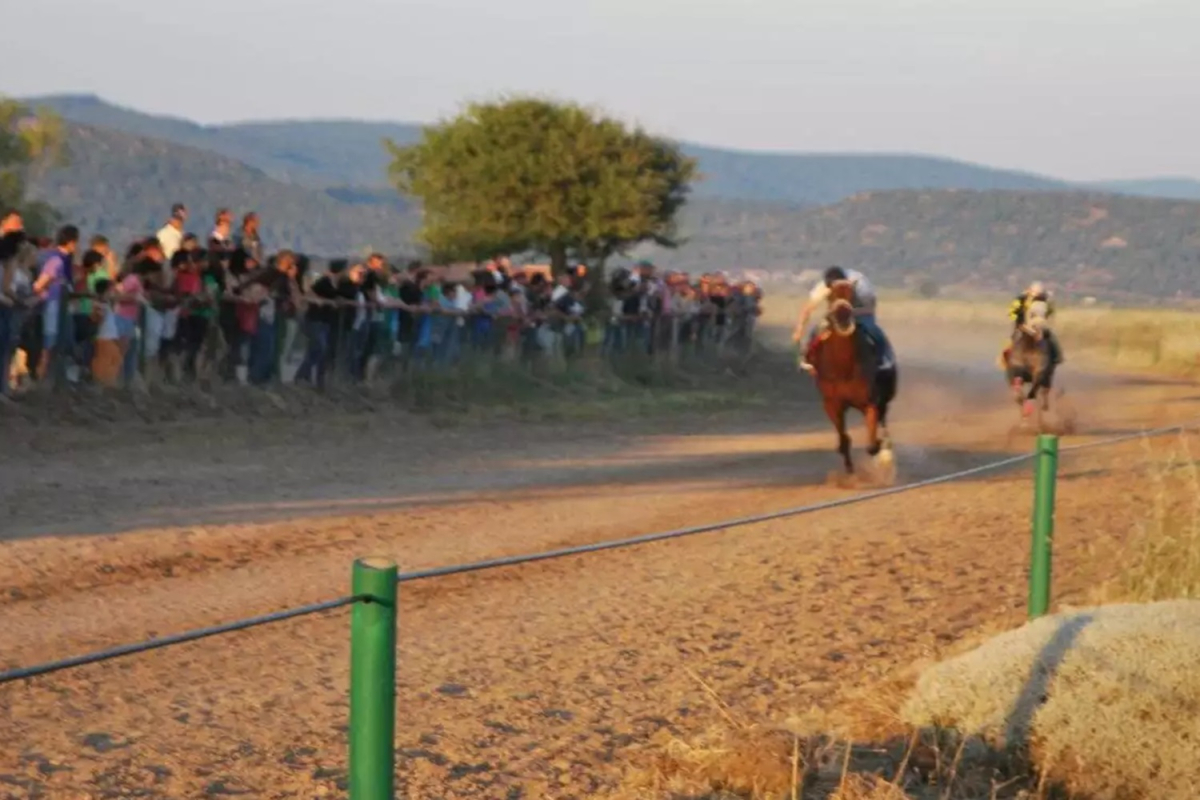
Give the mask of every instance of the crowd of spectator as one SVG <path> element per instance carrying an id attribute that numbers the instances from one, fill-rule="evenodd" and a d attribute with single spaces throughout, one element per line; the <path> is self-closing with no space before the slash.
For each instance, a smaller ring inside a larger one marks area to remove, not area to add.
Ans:
<path id="1" fill-rule="evenodd" d="M 206 241 L 187 231 L 188 210 L 177 203 L 160 231 L 131 244 L 120 258 L 103 234 L 91 236 L 84 250 L 77 227 L 64 225 L 52 241 L 27 236 L 19 212 L 9 210 L 0 221 L 0 392 L 4 397 L 48 379 L 131 387 L 149 380 L 219 380 L 263 385 L 284 379 L 285 366 L 302 341 L 303 354 L 290 380 L 323 388 L 332 373 L 354 382 L 370 382 L 384 364 L 449 365 L 470 351 L 497 357 L 533 358 L 550 353 L 571 359 L 586 350 L 591 330 L 604 354 L 677 352 L 689 348 L 748 346 L 762 297 L 756 285 L 732 283 L 724 274 L 706 275 L 695 281 L 682 272 L 659 273 L 648 261 L 615 271 L 604 286 L 595 286 L 582 264 L 556 277 L 542 268 L 514 267 L 508 257 L 497 257 L 465 271 L 413 262 L 398 268 L 377 252 L 360 261 L 333 260 L 319 274 L 307 256 L 284 249 L 266 254 L 254 212 L 246 213 L 235 228 L 231 211 L 219 210 Z"/>

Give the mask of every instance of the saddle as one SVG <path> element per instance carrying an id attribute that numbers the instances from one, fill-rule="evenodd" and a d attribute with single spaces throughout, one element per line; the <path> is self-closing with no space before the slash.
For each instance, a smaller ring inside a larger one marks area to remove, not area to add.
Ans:
<path id="1" fill-rule="evenodd" d="M 873 375 L 879 372 L 895 369 L 895 364 L 886 362 L 886 353 L 882 343 L 877 341 L 864 328 L 860 327 L 855 330 L 854 335 L 862 367 L 865 374 Z M 817 354 L 822 343 L 835 334 L 826 328 L 820 331 L 811 341 L 805 354 L 805 361 L 810 364 L 816 364 Z"/>

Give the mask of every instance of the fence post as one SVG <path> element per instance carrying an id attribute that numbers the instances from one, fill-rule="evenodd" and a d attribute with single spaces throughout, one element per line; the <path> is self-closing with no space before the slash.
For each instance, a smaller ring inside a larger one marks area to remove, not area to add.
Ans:
<path id="1" fill-rule="evenodd" d="M 1049 612 L 1051 589 L 1053 538 L 1058 454 L 1058 436 L 1038 435 L 1035 454 L 1034 497 L 1032 523 L 1032 541 L 1029 580 L 1028 612 L 1030 620 L 1044 615 Z"/>
<path id="2" fill-rule="evenodd" d="M 397 565 L 384 559 L 359 559 L 353 563 L 352 594 L 370 599 L 353 605 L 351 617 L 351 642 L 348 779 L 350 800 L 394 800 L 394 758 L 397 604 Z"/>

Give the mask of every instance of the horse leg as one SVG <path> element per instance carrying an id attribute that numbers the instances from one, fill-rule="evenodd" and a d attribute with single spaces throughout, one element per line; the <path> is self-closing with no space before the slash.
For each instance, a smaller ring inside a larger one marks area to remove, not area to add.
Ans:
<path id="1" fill-rule="evenodd" d="M 853 465 L 850 452 L 851 448 L 851 441 L 846 431 L 846 404 L 839 400 L 825 400 L 825 407 L 826 413 L 834 425 L 838 438 L 838 446 L 837 450 L 842 457 L 846 474 L 853 474 Z"/>
<path id="2" fill-rule="evenodd" d="M 879 412 L 877 407 L 873 404 L 869 404 L 866 408 L 864 415 L 867 432 L 868 443 L 867 452 L 872 457 L 877 456 L 881 449 L 881 446 L 878 435 L 879 421 Z"/>

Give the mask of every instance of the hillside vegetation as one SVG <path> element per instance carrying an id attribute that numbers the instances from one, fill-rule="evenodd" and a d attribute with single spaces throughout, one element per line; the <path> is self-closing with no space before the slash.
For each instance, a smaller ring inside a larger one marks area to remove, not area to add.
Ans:
<path id="1" fill-rule="evenodd" d="M 88 234 L 99 231 L 120 245 L 161 228 L 172 202 L 185 202 L 193 216 L 188 229 L 207 236 L 217 207 L 229 207 L 238 214 L 255 209 L 261 216 L 262 234 L 269 247 L 290 247 L 324 256 L 361 251 L 365 246 L 396 253 L 405 249 L 417 220 L 414 212 L 404 210 L 399 197 L 392 192 L 387 202 L 360 202 L 355 192 L 333 189 L 326 191 L 285 184 L 233 159 L 198 149 L 96 127 L 69 124 L 66 131 L 70 165 L 36 176 L 30 186 L 31 196 L 47 201 Z"/>
<path id="2" fill-rule="evenodd" d="M 725 202 L 696 206 L 686 221 L 684 232 L 691 244 L 679 253 L 661 253 L 662 264 L 725 263 L 779 269 L 840 263 L 863 269 L 888 286 L 930 277 L 940 283 L 982 288 L 1013 288 L 1035 276 L 1051 279 L 1068 291 L 1105 296 L 1196 296 L 1195 274 L 1200 264 L 1200 203 L 1113 195 L 1076 193 L 943 191 L 937 192 L 872 192 L 827 207 L 809 210 Z"/>

